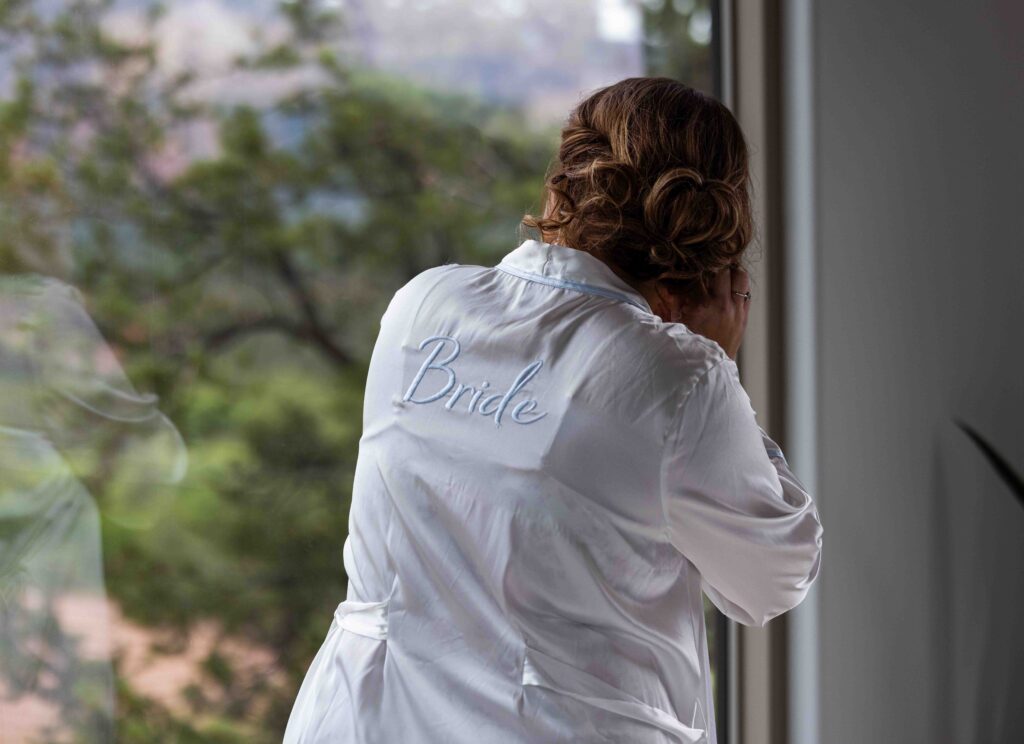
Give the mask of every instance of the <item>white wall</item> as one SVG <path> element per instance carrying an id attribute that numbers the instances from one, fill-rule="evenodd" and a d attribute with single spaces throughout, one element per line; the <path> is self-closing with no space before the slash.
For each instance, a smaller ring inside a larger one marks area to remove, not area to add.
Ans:
<path id="1" fill-rule="evenodd" d="M 813 23 L 818 267 L 818 471 L 824 538 L 820 599 L 821 736 L 823 744 L 1024 742 L 1024 513 L 952 421 L 957 416 L 977 427 L 1024 473 L 1024 66 L 1024 2 L 824 0 L 815 5 Z"/>

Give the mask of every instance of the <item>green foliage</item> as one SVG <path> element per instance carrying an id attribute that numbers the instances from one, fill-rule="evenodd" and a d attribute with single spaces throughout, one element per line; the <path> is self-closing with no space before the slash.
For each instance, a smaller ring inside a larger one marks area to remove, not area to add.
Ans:
<path id="1" fill-rule="evenodd" d="M 708 40 L 694 37 L 690 30 L 692 26 L 702 26 L 701 21 L 710 22 L 715 3 L 708 0 L 643 0 L 644 50 L 646 74 L 674 77 L 710 94 L 716 94 L 714 56 L 708 53 Z"/>
<path id="2" fill-rule="evenodd" d="M 314 3 L 290 3 L 281 7 L 294 24 L 293 39 L 239 61 L 239 68 L 267 76 L 303 64 L 321 71 L 321 79 L 265 106 L 223 104 L 186 95 L 195 76 L 161 72 L 152 46 L 120 44 L 105 36 L 99 23 L 105 3 L 78 1 L 47 20 L 32 13 L 30 3 L 6 3 L 0 13 L 0 42 L 19 40 L 18 78 L 9 99 L 0 101 L 0 267 L 5 273 L 38 272 L 58 275 L 81 290 L 95 319 L 138 389 L 155 392 L 189 447 L 189 469 L 183 484 L 157 487 L 142 500 L 123 483 L 91 484 L 102 512 L 124 517 L 104 521 L 106 590 L 131 620 L 184 638 L 201 621 L 214 621 L 227 636 L 271 650 L 287 684 L 244 678 L 227 654 L 210 654 L 183 693 L 196 715 L 186 719 L 118 679 L 120 742 L 278 742 L 294 693 L 346 590 L 342 552 L 361 422 L 364 375 L 382 312 L 394 291 L 422 269 L 447 261 L 491 262 L 514 246 L 520 216 L 535 205 L 556 132 L 531 133 L 516 111 L 429 90 L 343 63 L 320 43 L 326 31 Z M 162 148 L 181 126 L 212 121 L 217 132 L 215 153 L 169 174 L 154 165 L 169 157 Z"/>

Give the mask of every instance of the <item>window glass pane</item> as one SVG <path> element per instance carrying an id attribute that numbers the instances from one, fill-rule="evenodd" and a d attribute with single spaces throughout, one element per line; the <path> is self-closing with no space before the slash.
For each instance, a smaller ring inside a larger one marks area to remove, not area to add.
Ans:
<path id="1" fill-rule="evenodd" d="M 346 589 L 341 554 L 361 418 L 362 386 L 380 316 L 394 290 L 422 269 L 448 261 L 491 264 L 515 246 L 518 219 L 538 205 L 544 171 L 556 147 L 560 122 L 584 92 L 630 75 L 665 74 L 710 90 L 714 80 L 711 6 L 696 0 L 491 0 L 183 0 L 176 2 L 24 0 L 0 4 L 0 604 L 0 719 L 4 741 L 105 741 L 116 728 L 118 741 L 277 742 L 300 682 Z"/>

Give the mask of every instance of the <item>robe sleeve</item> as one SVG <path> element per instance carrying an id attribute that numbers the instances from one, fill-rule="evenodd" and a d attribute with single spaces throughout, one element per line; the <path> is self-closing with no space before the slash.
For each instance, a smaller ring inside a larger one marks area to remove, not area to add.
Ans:
<path id="1" fill-rule="evenodd" d="M 187 468 L 187 448 L 176 427 L 159 409 L 157 395 L 137 392 L 118 359 L 85 309 L 82 295 L 76 288 L 51 278 L 45 278 L 35 302 L 32 317 L 33 354 L 37 387 L 35 403 L 42 426 L 78 476 L 107 472 L 127 482 L 176 484 L 182 480 Z"/>
<path id="2" fill-rule="evenodd" d="M 662 502 L 670 540 L 701 574 L 703 591 L 724 614 L 743 625 L 761 626 L 800 603 L 819 573 L 823 530 L 816 507 L 809 493 L 789 468 L 781 449 L 758 424 L 748 396 L 740 383 L 736 363 L 729 358 L 715 363 L 685 396 L 667 433 L 662 469 Z"/>

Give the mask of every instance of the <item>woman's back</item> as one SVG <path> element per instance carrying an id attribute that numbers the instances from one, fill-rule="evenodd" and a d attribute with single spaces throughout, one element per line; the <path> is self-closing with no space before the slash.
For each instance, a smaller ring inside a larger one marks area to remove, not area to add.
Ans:
<path id="1" fill-rule="evenodd" d="M 758 624 L 798 603 L 818 572 L 821 529 L 813 504 L 756 421 L 731 360 L 717 343 L 654 315 L 644 298 L 597 258 L 565 246 L 528 239 L 495 267 L 448 265 L 422 272 L 398 292 L 384 316 L 368 374 L 363 424 L 344 559 L 350 587 L 294 706 L 285 742 L 713 742 L 715 738 L 701 590 L 739 622 Z"/>

